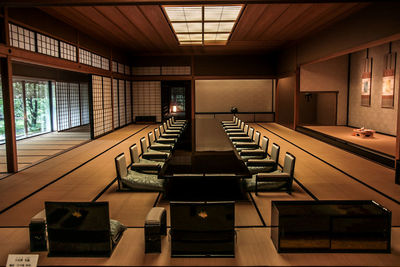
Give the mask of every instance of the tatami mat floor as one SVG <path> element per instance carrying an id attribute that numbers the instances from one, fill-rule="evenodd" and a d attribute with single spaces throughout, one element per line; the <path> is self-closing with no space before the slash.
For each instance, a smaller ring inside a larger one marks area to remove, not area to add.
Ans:
<path id="1" fill-rule="evenodd" d="M 332 199 L 373 199 L 393 211 L 393 226 L 400 226 L 400 204 L 396 201 L 398 189 L 390 177 L 391 171 L 381 166 L 276 124 L 251 124 L 259 131 L 270 138 L 270 142 L 278 143 L 281 147 L 281 162 L 286 151 L 293 153 L 296 157 L 294 192 L 291 196 L 283 192 L 251 194 L 248 200 L 236 202 L 235 211 L 235 222 L 238 234 L 235 258 L 227 259 L 182 259 L 170 257 L 170 245 L 168 237 L 163 237 L 162 254 L 144 254 L 143 224 L 146 213 L 155 205 L 166 207 L 169 212 L 168 202 L 158 197 L 158 193 L 116 192 L 114 157 L 122 152 L 126 153 L 128 164 L 130 163 L 128 148 L 155 127 L 154 125 L 130 125 L 98 139 L 0 181 L 0 264 L 5 263 L 8 253 L 29 253 L 29 238 L 27 226 L 31 217 L 42 209 L 44 200 L 73 201 L 108 201 L 110 206 L 110 217 L 118 220 L 130 227 L 126 232 L 110 258 L 47 258 L 45 252 L 40 252 L 39 265 L 90 266 L 99 265 L 114 266 L 171 265 L 187 266 L 210 265 L 220 265 L 309 266 L 313 265 L 348 266 L 398 266 L 400 261 L 400 228 L 392 227 L 392 250 L 391 254 L 345 253 L 319 254 L 304 254 L 300 253 L 278 254 L 270 238 L 269 230 L 271 226 L 271 201 L 276 200 Z M 376 184 L 375 175 L 380 175 L 381 185 Z M 369 187 L 352 178 L 354 177 L 367 183 Z"/>

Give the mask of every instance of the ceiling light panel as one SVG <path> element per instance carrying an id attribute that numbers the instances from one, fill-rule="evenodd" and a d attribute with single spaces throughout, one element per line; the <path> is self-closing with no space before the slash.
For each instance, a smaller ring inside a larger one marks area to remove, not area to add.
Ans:
<path id="1" fill-rule="evenodd" d="M 194 22 L 189 23 L 183 22 L 185 23 L 171 23 L 171 24 L 173 28 L 176 33 L 197 33 L 195 32 L 201 33 L 202 31 L 202 23 L 192 23 Z"/>
<path id="2" fill-rule="evenodd" d="M 243 5 L 227 5 L 223 6 L 209 5 L 204 5 L 202 6 L 163 6 L 164 10 L 180 44 L 183 45 L 225 45 L 228 40 L 236 22 L 242 10 Z"/>
<path id="3" fill-rule="evenodd" d="M 234 24 L 234 22 L 205 22 L 204 25 L 204 32 L 231 32 L 233 28 Z"/>
<path id="4" fill-rule="evenodd" d="M 185 7 L 165 7 L 165 10 L 171 22 L 178 21 L 201 21 L 202 19 L 202 7 L 200 6 L 193 7 L 191 6 L 187 6 Z"/>
<path id="5" fill-rule="evenodd" d="M 205 6 L 204 9 L 204 21 L 235 21 L 238 17 L 242 8 L 242 6 Z"/>

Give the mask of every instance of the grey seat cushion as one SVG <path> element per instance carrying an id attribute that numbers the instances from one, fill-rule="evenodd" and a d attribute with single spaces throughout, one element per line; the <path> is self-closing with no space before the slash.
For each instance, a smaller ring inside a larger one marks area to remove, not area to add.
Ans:
<path id="1" fill-rule="evenodd" d="M 242 160 L 245 161 L 246 161 L 250 159 L 260 159 L 264 158 L 264 155 L 249 155 L 247 156 L 241 156 Z M 243 151 L 245 151 L 244 149 Z"/>
<path id="2" fill-rule="evenodd" d="M 134 171 L 129 171 L 127 177 L 120 180 L 124 183 L 123 184 L 135 191 L 163 191 L 164 189 L 164 180 L 160 179 L 158 179 L 157 175 L 142 173 Z"/>
<path id="3" fill-rule="evenodd" d="M 127 228 L 127 227 L 118 221 L 116 220 L 110 219 L 110 234 L 113 246 L 115 246 L 120 238 L 122 234 Z"/>
<path id="4" fill-rule="evenodd" d="M 141 158 L 139 161 L 139 163 L 143 163 L 152 164 L 160 165 L 161 167 L 162 168 L 164 164 L 164 162 L 159 162 L 146 159 Z"/>
<path id="5" fill-rule="evenodd" d="M 264 172 L 268 172 L 273 171 L 274 166 L 248 166 L 248 170 L 249 170 L 251 174 L 255 174 Z"/>

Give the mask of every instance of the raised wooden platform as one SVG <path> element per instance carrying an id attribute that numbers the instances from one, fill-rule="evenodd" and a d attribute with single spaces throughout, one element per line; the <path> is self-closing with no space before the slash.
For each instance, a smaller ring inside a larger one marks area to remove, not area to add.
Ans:
<path id="1" fill-rule="evenodd" d="M 350 127 L 342 126 L 298 126 L 296 130 L 322 141 L 366 158 L 392 168 L 394 168 L 395 162 L 395 156 L 396 139 L 395 137 L 376 133 L 372 136 L 363 138 L 353 135 L 355 129 Z"/>

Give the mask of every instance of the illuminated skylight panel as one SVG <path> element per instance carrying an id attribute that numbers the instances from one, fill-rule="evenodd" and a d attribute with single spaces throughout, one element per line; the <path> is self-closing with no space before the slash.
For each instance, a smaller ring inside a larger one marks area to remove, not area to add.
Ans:
<path id="1" fill-rule="evenodd" d="M 179 22 L 181 23 L 175 22 L 177 23 L 171 23 L 171 24 L 173 28 L 176 33 L 201 33 L 202 31 L 202 23 L 193 23 Z"/>
<path id="2" fill-rule="evenodd" d="M 204 21 L 235 21 L 238 17 L 242 8 L 242 6 L 205 6 L 204 9 Z"/>
<path id="3" fill-rule="evenodd" d="M 171 22 L 182 21 L 202 21 L 202 7 L 200 6 L 194 6 L 196 7 L 191 6 L 187 6 L 185 7 L 165 7 L 165 10 Z"/>
<path id="4" fill-rule="evenodd" d="M 199 34 L 177 34 L 178 40 L 181 41 L 202 41 L 202 35 L 201 33 Z"/>
<path id="5" fill-rule="evenodd" d="M 213 6 L 209 6 L 204 6 L 165 6 L 163 7 L 180 44 L 183 45 L 225 45 L 228 40 L 242 9 L 242 5 Z"/>
<path id="6" fill-rule="evenodd" d="M 204 25 L 204 32 L 215 32 L 213 33 L 222 32 L 231 32 L 233 28 L 235 22 L 205 22 Z"/>

